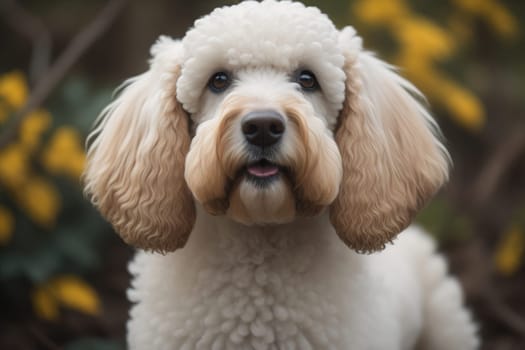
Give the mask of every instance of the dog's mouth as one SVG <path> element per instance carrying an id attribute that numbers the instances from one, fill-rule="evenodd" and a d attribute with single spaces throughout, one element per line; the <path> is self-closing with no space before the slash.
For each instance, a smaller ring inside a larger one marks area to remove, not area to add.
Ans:
<path id="1" fill-rule="evenodd" d="M 247 166 L 246 171 L 249 175 L 260 178 L 266 178 L 274 176 L 278 174 L 280 170 L 278 165 L 271 162 L 266 159 L 262 159 L 258 161 Z"/>
<path id="2" fill-rule="evenodd" d="M 259 160 L 254 162 L 247 165 L 244 172 L 247 179 L 252 181 L 260 185 L 265 185 L 276 179 L 278 179 L 281 173 L 284 169 L 279 165 L 270 161 L 265 158 Z"/>

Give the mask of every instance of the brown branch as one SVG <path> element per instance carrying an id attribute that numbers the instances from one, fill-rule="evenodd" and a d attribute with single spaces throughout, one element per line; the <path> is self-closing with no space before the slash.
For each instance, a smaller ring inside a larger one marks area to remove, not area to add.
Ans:
<path id="1" fill-rule="evenodd" d="M 521 336 L 521 338 L 525 339 L 525 319 L 521 315 L 516 312 L 501 299 L 490 286 L 484 290 L 481 296 L 486 302 L 493 314 L 498 320 L 504 324 L 510 329 Z"/>
<path id="2" fill-rule="evenodd" d="M 22 7 L 14 0 L 4 0 L 1 5 L 3 15 L 6 22 L 13 31 L 29 39 L 32 43 L 32 55 L 30 63 L 29 74 L 30 81 L 33 83 L 39 80 L 43 73 L 48 70 L 51 56 L 52 40 L 51 35 L 47 27 L 41 19 L 33 15 Z"/>
<path id="3" fill-rule="evenodd" d="M 469 283 L 465 285 L 468 298 L 481 302 L 479 309 L 483 309 L 496 321 L 500 323 L 525 340 L 525 317 L 513 309 L 504 298 L 500 289 L 496 288 L 494 282 L 496 280 L 495 271 L 491 257 L 493 253 L 485 243 L 484 239 L 478 236 L 470 241 L 467 249 L 461 252 L 461 260 L 455 260 L 455 264 L 462 263 L 466 269 L 463 271 L 468 278 Z"/>
<path id="4" fill-rule="evenodd" d="M 29 331 L 34 337 L 40 345 L 42 345 L 45 349 L 50 350 L 61 350 L 61 348 L 55 343 L 44 333 L 36 326 L 32 325 L 33 326 L 29 326 Z"/>
<path id="5" fill-rule="evenodd" d="M 523 129 L 518 126 L 515 132 L 505 139 L 496 149 L 491 155 L 480 172 L 479 175 L 471 188 L 472 202 L 475 203 L 477 208 L 482 208 L 491 198 L 501 181 L 507 174 L 514 162 L 522 153 L 525 149 L 525 133 Z"/>
<path id="6" fill-rule="evenodd" d="M 11 122 L 0 136 L 0 149 L 8 145 L 17 135 L 18 130 L 25 117 L 36 108 L 40 106 L 70 69 L 93 43 L 104 33 L 108 30 L 110 26 L 120 12 L 127 0 L 110 0 L 104 8 L 99 13 L 92 22 L 88 24 L 85 28 L 74 37 L 68 46 L 36 84 L 26 103 L 20 110 L 16 112 Z"/>

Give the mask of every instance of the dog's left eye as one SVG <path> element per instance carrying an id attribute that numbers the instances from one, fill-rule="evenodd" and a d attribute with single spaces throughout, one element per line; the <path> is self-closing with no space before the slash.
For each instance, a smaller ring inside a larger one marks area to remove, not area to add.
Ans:
<path id="1" fill-rule="evenodd" d="M 218 72 L 214 74 L 213 74 L 210 79 L 208 83 L 208 87 L 212 92 L 216 93 L 220 93 L 224 91 L 229 87 L 231 83 L 231 79 L 228 73 L 224 72 Z"/>
<path id="2" fill-rule="evenodd" d="M 308 91 L 315 91 L 319 89 L 320 87 L 318 82 L 315 76 L 311 71 L 307 70 L 302 70 L 297 74 L 296 78 L 296 82 L 300 85 L 303 90 Z"/>

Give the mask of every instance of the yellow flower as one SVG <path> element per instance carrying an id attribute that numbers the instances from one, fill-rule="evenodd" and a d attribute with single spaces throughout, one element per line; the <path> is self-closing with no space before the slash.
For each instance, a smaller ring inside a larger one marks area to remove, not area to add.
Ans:
<path id="1" fill-rule="evenodd" d="M 80 150 L 70 155 L 70 162 L 67 171 L 68 174 L 69 172 L 69 176 L 75 179 L 80 179 L 81 176 L 84 170 L 86 162 L 86 156 L 84 152 Z"/>
<path id="2" fill-rule="evenodd" d="M 64 275 L 53 280 L 52 286 L 58 300 L 64 305 L 90 315 L 96 315 L 100 313 L 100 300 L 95 290 L 85 282 L 76 276 L 68 275 Z"/>
<path id="3" fill-rule="evenodd" d="M 451 35 L 445 30 L 431 22 L 421 17 L 414 16 L 408 17 L 394 26 L 394 35 L 399 41 L 401 45 L 401 50 L 406 52 L 423 60 L 437 60 L 449 57 L 454 50 L 455 43 Z"/>
<path id="4" fill-rule="evenodd" d="M 9 105 L 15 109 L 19 108 L 26 102 L 28 94 L 28 89 L 26 81 L 22 73 L 18 71 L 14 71 L 4 75 L 0 77 L 0 98 L 3 98 Z"/>
<path id="5" fill-rule="evenodd" d="M 478 98 L 474 95 L 453 83 L 443 84 L 441 94 L 444 100 L 444 103 L 451 113 L 452 118 L 456 120 L 461 125 L 472 131 L 479 131 L 484 126 L 485 120 L 484 110 Z"/>
<path id="6" fill-rule="evenodd" d="M 461 87 L 443 73 L 436 67 L 436 63 L 452 56 L 457 48 L 457 40 L 452 33 L 427 19 L 414 13 L 403 0 L 362 0 L 357 2 L 353 9 L 357 17 L 367 23 L 374 26 L 383 26 L 389 29 L 393 36 L 399 44 L 399 50 L 394 61 L 403 71 L 408 78 L 421 88 L 424 93 L 439 104 L 443 105 L 450 113 L 453 119 L 468 129 L 475 131 L 483 127 L 485 120 L 484 110 L 482 104 L 476 96 L 467 90 Z M 458 2 L 464 2 L 464 7 L 470 10 L 477 9 L 478 0 L 454 0 Z M 493 4 L 493 0 L 481 0 Z M 456 30 L 464 30 L 458 27 L 456 22 Z M 465 32 L 464 37 L 469 35 Z"/>
<path id="7" fill-rule="evenodd" d="M 403 0 L 363 0 L 355 3 L 353 7 L 353 11 L 360 20 L 369 24 L 380 24 L 397 22 L 403 19 L 407 14 L 409 12 L 405 3 Z"/>
<path id="8" fill-rule="evenodd" d="M 505 8 L 502 5 L 494 3 L 491 9 L 487 11 L 486 20 L 499 35 L 505 38 L 512 38 L 516 37 L 519 33 L 519 25 L 517 19 Z"/>
<path id="9" fill-rule="evenodd" d="M 513 226 L 504 234 L 495 252 L 494 261 L 497 271 L 504 275 L 509 276 L 515 273 L 522 263 L 525 251 L 525 232 L 521 229 L 519 227 Z"/>
<path id="10" fill-rule="evenodd" d="M 12 190 L 19 188 L 25 181 L 29 172 L 29 158 L 23 147 L 19 144 L 9 144 L 4 150 L 0 150 L 0 180 L 4 185 Z"/>
<path id="11" fill-rule="evenodd" d="M 486 4 L 488 2 L 485 0 L 452 0 L 455 4 L 458 7 L 464 10 L 465 11 L 472 13 L 480 13 L 482 10 L 482 5 Z"/>
<path id="12" fill-rule="evenodd" d="M 0 124 L 1 124 L 7 120 L 9 116 L 10 112 L 5 102 L 1 100 L 0 101 Z"/>
<path id="13" fill-rule="evenodd" d="M 29 114 L 27 117 L 26 117 L 21 125 L 20 130 L 20 140 L 23 146 L 29 151 L 33 151 L 38 145 L 40 141 L 42 135 L 49 127 L 51 123 L 51 115 L 46 110 L 39 109 Z"/>
<path id="14" fill-rule="evenodd" d="M 43 164 L 48 171 L 53 174 L 64 174 L 70 176 L 75 179 L 79 178 L 83 171 L 85 163 L 85 154 L 83 149 L 80 135 L 75 129 L 68 127 L 59 127 L 56 131 L 43 153 L 42 158 Z"/>
<path id="15" fill-rule="evenodd" d="M 0 245 L 4 245 L 8 243 L 13 233 L 14 227 L 14 219 L 10 211 L 4 206 L 0 206 Z"/>
<path id="16" fill-rule="evenodd" d="M 22 188 L 17 192 L 17 196 L 22 208 L 26 211 L 29 217 L 36 223 L 47 228 L 51 228 L 54 224 L 60 209 L 60 198 L 59 194 L 54 186 L 43 178 L 33 177 L 28 179 Z"/>
<path id="17" fill-rule="evenodd" d="M 513 38 L 519 34 L 519 24 L 515 16 L 510 13 L 505 6 L 501 4 L 498 0 L 453 0 L 456 6 L 465 12 L 471 15 L 484 20 L 499 35 L 505 38 Z"/>
<path id="18" fill-rule="evenodd" d="M 32 292 L 31 297 L 33 308 L 38 317 L 51 321 L 57 320 L 59 316 L 59 305 L 48 285 L 40 285 Z"/>
<path id="19" fill-rule="evenodd" d="M 476 132 L 482 129 L 486 120 L 484 110 L 481 102 L 477 97 L 431 67 L 421 67 L 418 69 L 412 69 L 418 65 L 407 70 L 407 76 L 417 85 L 421 86 L 422 90 L 433 100 L 447 109 L 452 119 L 457 123 L 468 130 Z"/>
<path id="20" fill-rule="evenodd" d="M 61 275 L 44 284 L 37 286 L 32 295 L 32 301 L 33 307 L 37 315 L 42 318 L 53 321 L 58 319 L 60 311 L 60 306 L 66 307 L 91 315 L 96 315 L 100 314 L 101 309 L 99 296 L 95 290 L 84 281 L 78 277 L 71 275 Z"/>

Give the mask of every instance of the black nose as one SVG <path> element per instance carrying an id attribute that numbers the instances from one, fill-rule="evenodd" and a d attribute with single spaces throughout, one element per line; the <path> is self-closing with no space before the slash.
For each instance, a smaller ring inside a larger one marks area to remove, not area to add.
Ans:
<path id="1" fill-rule="evenodd" d="M 241 122 L 243 134 L 244 134 L 246 139 L 250 144 L 262 147 L 268 147 L 273 145 L 279 141 L 285 130 L 284 119 L 280 114 L 274 111 L 253 111 L 244 116 Z"/>

